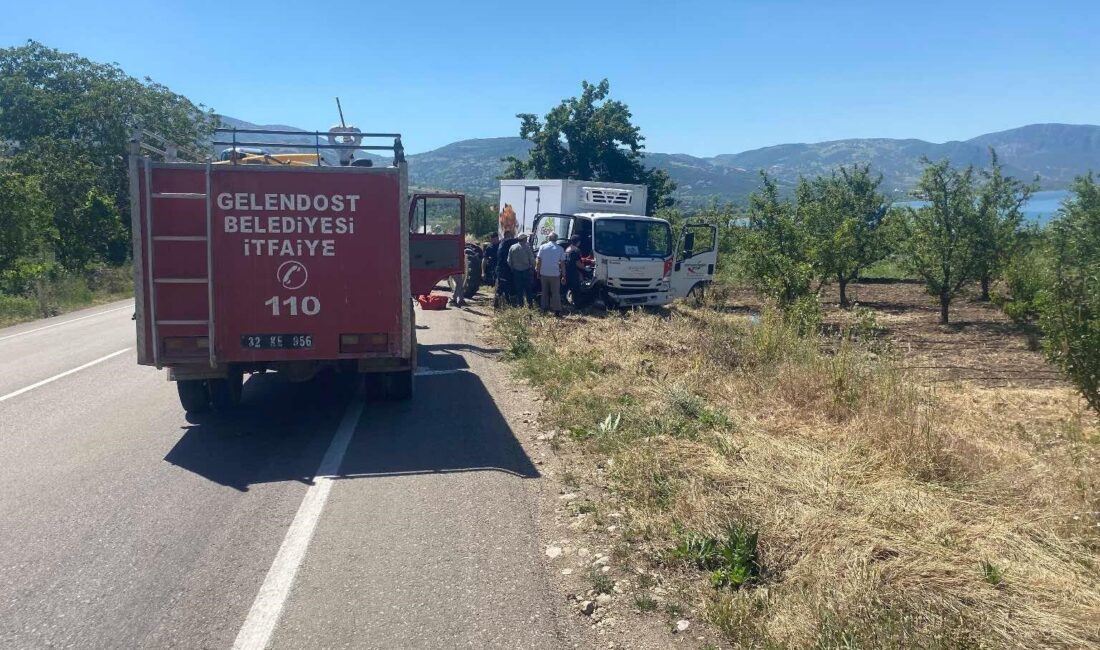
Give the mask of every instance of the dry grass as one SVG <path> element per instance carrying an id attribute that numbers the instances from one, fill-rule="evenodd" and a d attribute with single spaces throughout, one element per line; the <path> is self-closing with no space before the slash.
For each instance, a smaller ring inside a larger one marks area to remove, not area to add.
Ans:
<path id="1" fill-rule="evenodd" d="M 560 322 L 515 309 L 497 317 L 496 326 L 519 370 L 559 403 L 549 416 L 571 433 L 579 467 L 607 466 L 608 472 L 589 472 L 583 479 L 599 484 L 629 519 L 624 533 L 637 561 L 689 586 L 697 605 L 736 647 L 1078 648 L 1100 644 L 1100 476 L 1097 459 L 1100 427 L 1069 387 L 1048 381 L 1041 387 L 989 388 L 904 368 L 904 360 L 876 345 L 844 338 L 800 337 L 779 318 L 678 307 L 669 315 L 571 316 Z M 670 558 L 684 531 L 716 536 L 732 524 L 759 533 L 760 578 L 739 589 L 715 589 L 696 567 Z"/>

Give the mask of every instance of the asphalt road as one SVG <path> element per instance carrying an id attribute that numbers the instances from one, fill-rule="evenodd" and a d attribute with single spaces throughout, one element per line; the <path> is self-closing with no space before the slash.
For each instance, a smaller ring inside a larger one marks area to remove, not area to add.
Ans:
<path id="1" fill-rule="evenodd" d="M 508 426 L 507 379 L 479 343 L 477 315 L 454 311 L 418 313 L 421 370 L 412 402 L 366 403 L 355 385 L 327 381 L 293 386 L 262 375 L 248 381 L 241 410 L 188 422 L 164 373 L 136 365 L 130 303 L 119 303 L 0 331 L 0 648 L 229 648 L 233 647 L 332 648 L 571 648 L 551 595 L 535 526 L 539 473 Z"/>

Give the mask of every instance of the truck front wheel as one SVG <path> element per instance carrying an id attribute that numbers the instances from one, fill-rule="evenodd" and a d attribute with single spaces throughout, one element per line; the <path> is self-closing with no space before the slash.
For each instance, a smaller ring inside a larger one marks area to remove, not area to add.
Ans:
<path id="1" fill-rule="evenodd" d="M 208 391 L 206 380 L 196 379 L 198 380 L 181 380 L 176 382 L 179 399 L 184 410 L 189 413 L 203 413 L 210 409 L 210 397 Z"/>

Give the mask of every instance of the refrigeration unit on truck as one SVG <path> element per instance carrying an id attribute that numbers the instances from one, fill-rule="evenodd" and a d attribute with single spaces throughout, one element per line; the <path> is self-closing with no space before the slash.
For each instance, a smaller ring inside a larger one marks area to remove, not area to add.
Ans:
<path id="1" fill-rule="evenodd" d="M 501 180 L 500 209 L 503 214 L 509 207 L 515 214 L 517 232 L 536 232 L 538 245 L 544 243 L 550 232 L 558 233 L 561 245 L 573 234 L 579 235 L 582 258 L 588 261 L 591 277 L 586 279 L 586 289 L 610 306 L 659 306 L 689 295 L 699 297 L 713 278 L 717 257 L 717 228 L 710 224 L 686 224 L 677 235 L 675 247 L 671 225 L 667 220 L 646 216 L 647 187 L 642 185 L 573 180 Z"/>
<path id="2" fill-rule="evenodd" d="M 231 407 L 240 401 L 244 374 L 275 371 L 292 380 L 306 380 L 325 368 L 365 374 L 373 386 L 392 399 L 411 396 L 416 358 L 416 336 L 411 295 L 429 292 L 436 282 L 463 269 L 464 196 L 460 195 L 408 195 L 407 166 L 399 134 L 315 133 L 309 154 L 263 155 L 266 160 L 248 161 L 237 155 L 222 161 L 180 162 L 175 147 L 149 134 L 134 134 L 129 164 L 132 219 L 138 363 L 167 369 L 186 411 Z M 287 148 L 271 139 L 303 132 L 244 130 L 218 130 L 214 146 Z M 383 165 L 354 160 L 354 153 L 363 150 L 391 152 L 392 164 Z M 321 149 L 337 149 L 342 164 L 327 166 Z M 428 217 L 445 219 L 446 233 L 427 225 Z"/>

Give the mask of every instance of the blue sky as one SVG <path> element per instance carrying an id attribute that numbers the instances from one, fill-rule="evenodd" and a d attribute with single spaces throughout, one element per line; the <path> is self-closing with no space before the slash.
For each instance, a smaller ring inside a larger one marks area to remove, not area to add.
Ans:
<path id="1" fill-rule="evenodd" d="M 135 76 L 148 76 L 224 114 L 255 122 L 324 129 L 337 121 L 333 96 L 340 95 L 349 121 L 366 130 L 401 131 L 412 153 L 461 139 L 518 134 L 517 112 L 543 113 L 562 98 L 578 93 L 581 79 L 610 78 L 613 96 L 628 103 L 651 151 L 712 155 L 789 142 L 807 142 L 854 137 L 914 137 L 940 142 L 1037 122 L 1100 123 L 1100 2 L 939 2 L 935 1 L 613 2 L 311 2 L 53 2 L 9 1 L 0 12 L 0 47 L 20 44 L 29 38 L 100 61 L 114 61 Z"/>

